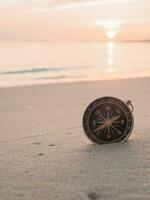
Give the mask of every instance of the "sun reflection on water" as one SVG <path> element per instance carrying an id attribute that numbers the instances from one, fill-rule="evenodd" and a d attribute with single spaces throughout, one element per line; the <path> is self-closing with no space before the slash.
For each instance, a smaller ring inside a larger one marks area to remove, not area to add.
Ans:
<path id="1" fill-rule="evenodd" d="M 115 46 L 114 42 L 108 42 L 107 45 L 107 51 L 108 55 L 112 56 L 114 53 L 114 46 Z"/>
<path id="2" fill-rule="evenodd" d="M 115 69 L 113 65 L 115 61 L 114 58 L 114 51 L 115 43 L 111 41 L 107 43 L 107 64 L 108 66 L 107 71 L 108 73 L 112 73 L 116 70 Z"/>

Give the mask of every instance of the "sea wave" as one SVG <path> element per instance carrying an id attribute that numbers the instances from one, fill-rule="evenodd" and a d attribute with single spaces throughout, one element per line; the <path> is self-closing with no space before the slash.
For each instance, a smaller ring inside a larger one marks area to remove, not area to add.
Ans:
<path id="1" fill-rule="evenodd" d="M 33 68 L 29 69 L 17 70 L 13 70 L 0 72 L 0 75 L 10 75 L 8 74 L 12 75 L 15 74 L 13 75 L 17 74 L 21 74 L 32 73 L 36 73 L 47 72 L 51 71 L 55 72 L 67 70 L 67 68 L 64 68 L 60 67 L 62 68 L 54 67 L 56 68 L 52 67 L 50 68 Z"/>

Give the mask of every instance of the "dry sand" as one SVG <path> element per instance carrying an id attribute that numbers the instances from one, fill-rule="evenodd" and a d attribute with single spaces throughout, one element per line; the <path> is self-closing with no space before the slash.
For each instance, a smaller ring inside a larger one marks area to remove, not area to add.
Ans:
<path id="1" fill-rule="evenodd" d="M 143 78 L 143 79 L 91 82 L 48 85 L 10 88 L 4 88 L 0 89 L 0 124 L 1 128 L 0 133 L 0 200 L 29 200 L 33 199 L 40 200 L 94 200 L 99 199 L 122 200 L 150 200 L 150 98 L 150 78 Z M 135 126 L 132 134 L 127 143 L 104 145 L 93 145 L 87 138 L 83 132 L 81 125 L 83 112 L 88 104 L 96 98 L 106 95 L 110 95 L 118 97 L 125 100 L 132 99 L 134 106 Z"/>

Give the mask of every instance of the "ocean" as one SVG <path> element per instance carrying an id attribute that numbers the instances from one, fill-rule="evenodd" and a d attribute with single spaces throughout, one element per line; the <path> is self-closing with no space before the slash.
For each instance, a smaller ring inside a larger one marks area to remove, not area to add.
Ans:
<path id="1" fill-rule="evenodd" d="M 29 85 L 49 83 L 57 83 L 70 82 L 94 80 L 106 80 L 128 78 L 145 77 L 150 76 L 150 43 L 134 43 L 136 42 L 128 43 L 115 43 L 110 41 L 106 43 L 79 43 L 67 42 L 63 43 L 49 42 L 0 42 L 0 87 L 8 87 L 25 85 Z"/>

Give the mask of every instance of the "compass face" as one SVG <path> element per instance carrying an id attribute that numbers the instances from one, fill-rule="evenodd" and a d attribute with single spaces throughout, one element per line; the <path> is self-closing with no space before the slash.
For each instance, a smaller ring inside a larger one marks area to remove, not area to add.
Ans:
<path id="1" fill-rule="evenodd" d="M 133 126 L 133 117 L 132 113 L 127 105 L 122 101 L 116 98 L 112 97 L 105 97 L 94 100 L 89 106 L 88 106 L 84 114 L 83 121 L 83 127 L 85 132 L 89 139 L 96 143 L 101 144 L 109 143 L 120 142 L 127 139 L 131 133 Z"/>

